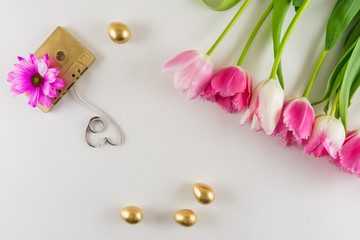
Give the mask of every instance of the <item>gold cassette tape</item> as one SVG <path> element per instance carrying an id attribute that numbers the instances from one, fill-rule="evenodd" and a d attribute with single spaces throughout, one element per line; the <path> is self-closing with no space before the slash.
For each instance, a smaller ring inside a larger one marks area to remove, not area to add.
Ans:
<path id="1" fill-rule="evenodd" d="M 84 47 L 68 33 L 65 29 L 59 26 L 55 30 L 39 48 L 34 54 L 37 58 L 44 57 L 47 53 L 49 57 L 49 67 L 54 68 L 58 68 L 60 71 L 58 78 L 64 79 L 64 87 L 58 90 L 57 94 L 57 98 L 52 98 L 52 103 L 53 103 L 51 108 L 47 108 L 39 104 L 37 105 L 43 112 L 47 112 L 51 110 L 60 100 L 64 95 L 72 86 L 84 73 L 95 59 L 93 55 Z"/>

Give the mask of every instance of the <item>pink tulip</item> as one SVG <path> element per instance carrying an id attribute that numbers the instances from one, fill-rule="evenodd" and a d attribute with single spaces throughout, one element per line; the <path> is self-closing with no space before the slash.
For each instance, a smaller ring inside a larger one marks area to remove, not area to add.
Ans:
<path id="1" fill-rule="evenodd" d="M 335 162 L 339 167 L 345 171 L 350 173 L 359 175 L 360 177 L 360 130 L 356 131 L 349 132 L 347 137 L 346 138 L 344 143 L 339 152 L 338 157 L 335 161 Z"/>
<path id="2" fill-rule="evenodd" d="M 341 121 L 332 116 L 324 115 L 318 115 L 315 119 L 313 130 L 310 138 L 308 142 L 305 147 L 304 152 L 305 154 L 309 154 L 313 153 L 314 156 L 319 158 L 328 155 L 336 159 L 339 151 L 345 139 L 345 130 L 343 125 Z"/>
<path id="3" fill-rule="evenodd" d="M 278 136 L 282 139 L 282 143 L 286 146 L 304 145 L 309 138 L 312 132 L 314 121 L 315 116 L 314 111 L 310 103 L 306 97 L 291 99 L 285 102 L 283 108 L 281 116 L 276 128 L 273 134 Z"/>
<path id="4" fill-rule="evenodd" d="M 166 73 L 170 73 L 174 74 L 174 83 L 176 88 L 181 90 L 186 93 L 188 99 L 194 99 L 198 97 L 204 90 L 209 83 L 214 71 L 214 68 L 210 58 L 208 55 L 200 53 L 194 50 L 191 50 L 180 53 L 164 65 L 162 72 Z"/>
<path id="5" fill-rule="evenodd" d="M 243 125 L 250 119 L 252 119 L 251 129 L 258 131 L 262 130 L 265 134 L 270 135 L 273 133 L 276 126 L 279 120 L 281 114 L 284 98 L 284 93 L 278 81 L 273 79 L 268 79 L 259 83 L 255 89 L 252 96 L 249 108 L 245 112 L 240 121 L 241 125 Z"/>
<path id="6" fill-rule="evenodd" d="M 231 66 L 222 69 L 213 76 L 209 85 L 205 90 L 202 98 L 209 101 L 215 102 L 219 105 L 224 109 L 230 113 L 234 113 L 242 110 L 248 106 L 250 102 L 252 87 L 252 82 L 250 74 L 248 72 L 237 66 Z"/>

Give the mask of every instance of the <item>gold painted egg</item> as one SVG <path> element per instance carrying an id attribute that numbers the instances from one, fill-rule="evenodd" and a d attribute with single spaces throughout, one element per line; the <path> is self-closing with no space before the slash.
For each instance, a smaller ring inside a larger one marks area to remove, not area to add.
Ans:
<path id="1" fill-rule="evenodd" d="M 210 204 L 215 198 L 215 193 L 213 189 L 209 186 L 205 184 L 201 183 L 197 183 L 193 185 L 193 193 L 199 203 L 206 205 L 206 204 Z"/>
<path id="2" fill-rule="evenodd" d="M 126 43 L 130 38 L 131 35 L 130 30 L 125 24 L 118 22 L 113 22 L 109 24 L 108 29 L 108 34 L 112 41 L 116 42 L 114 43 L 122 44 Z"/>
<path id="3" fill-rule="evenodd" d="M 123 208 L 120 212 L 120 215 L 123 220 L 130 224 L 135 224 L 139 223 L 142 219 L 143 218 L 143 214 L 141 210 L 137 207 L 133 206 Z"/>
<path id="4" fill-rule="evenodd" d="M 197 221 L 197 217 L 195 213 L 192 210 L 188 209 L 184 209 L 175 213 L 174 218 L 175 222 L 180 225 L 184 227 L 189 227 L 193 226 L 196 222 Z"/>

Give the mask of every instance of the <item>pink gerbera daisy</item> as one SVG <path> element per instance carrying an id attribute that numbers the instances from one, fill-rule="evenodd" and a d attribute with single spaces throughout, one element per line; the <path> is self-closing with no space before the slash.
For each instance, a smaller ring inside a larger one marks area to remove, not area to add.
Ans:
<path id="1" fill-rule="evenodd" d="M 49 58 L 47 54 L 42 58 L 37 58 L 32 54 L 30 54 L 30 59 L 28 60 L 18 56 L 19 64 L 14 64 L 15 70 L 9 73 L 7 81 L 12 84 L 10 90 L 16 95 L 24 93 L 28 93 L 28 104 L 32 106 L 32 107 L 36 107 L 38 103 L 48 108 L 52 106 L 51 98 L 57 97 L 57 93 L 56 90 L 64 87 L 64 81 L 57 77 L 59 73 L 59 69 L 55 68 L 49 68 Z"/>

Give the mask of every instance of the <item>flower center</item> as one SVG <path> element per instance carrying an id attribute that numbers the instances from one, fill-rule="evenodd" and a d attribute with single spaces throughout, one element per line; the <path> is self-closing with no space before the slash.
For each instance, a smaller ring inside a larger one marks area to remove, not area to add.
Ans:
<path id="1" fill-rule="evenodd" d="M 31 81 L 32 83 L 35 87 L 42 86 L 44 82 L 44 80 L 42 76 L 38 74 L 35 74 L 37 75 L 33 75 L 31 78 Z"/>

